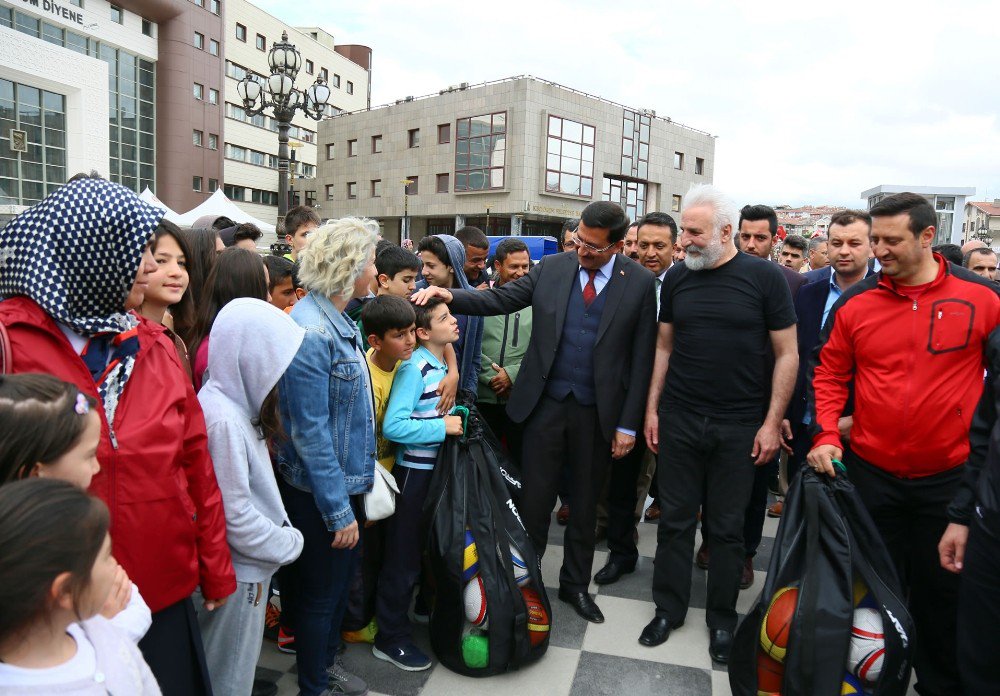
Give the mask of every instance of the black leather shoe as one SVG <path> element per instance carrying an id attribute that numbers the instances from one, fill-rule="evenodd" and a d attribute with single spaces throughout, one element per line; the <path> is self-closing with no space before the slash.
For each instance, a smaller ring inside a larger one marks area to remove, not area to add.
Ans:
<path id="1" fill-rule="evenodd" d="M 668 619 L 661 617 L 655 617 L 643 630 L 638 640 L 640 644 L 650 647 L 655 647 L 665 642 L 668 638 L 671 631 L 682 626 L 683 621 L 673 625 Z"/>
<path id="2" fill-rule="evenodd" d="M 587 592 L 571 592 L 560 588 L 558 592 L 558 598 L 562 601 L 571 605 L 577 614 L 589 622 L 596 623 L 603 623 L 605 619 L 600 609 Z"/>
<path id="3" fill-rule="evenodd" d="M 629 563 L 623 561 L 609 560 L 602 569 L 597 572 L 594 577 L 594 581 L 600 585 L 612 584 L 618 580 L 624 575 L 634 572 L 635 568 L 635 562 Z"/>
<path id="4" fill-rule="evenodd" d="M 724 664 L 728 662 L 732 648 L 733 636 L 733 631 L 718 629 L 710 629 L 710 638 L 709 653 L 712 660 Z"/>

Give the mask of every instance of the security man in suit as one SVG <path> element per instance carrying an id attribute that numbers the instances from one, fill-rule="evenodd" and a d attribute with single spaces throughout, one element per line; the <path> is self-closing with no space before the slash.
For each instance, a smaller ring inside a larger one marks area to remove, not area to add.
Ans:
<path id="1" fill-rule="evenodd" d="M 594 555 L 596 502 L 613 462 L 631 451 L 642 428 L 656 336 L 654 274 L 620 253 L 629 220 L 619 205 L 601 200 L 585 207 L 574 238 L 577 250 L 544 257 L 525 277 L 494 289 L 475 292 L 429 288 L 414 294 L 413 301 L 419 305 L 432 295 L 444 298 L 455 312 L 473 315 L 508 314 L 531 305 L 533 314 L 531 340 L 506 409 L 512 421 L 524 423 L 522 518 L 538 554 L 544 553 L 562 465 L 570 465 L 573 507 L 565 534 L 565 553 L 559 579 L 559 597 L 586 620 L 600 624 L 605 617 L 588 592 Z"/>

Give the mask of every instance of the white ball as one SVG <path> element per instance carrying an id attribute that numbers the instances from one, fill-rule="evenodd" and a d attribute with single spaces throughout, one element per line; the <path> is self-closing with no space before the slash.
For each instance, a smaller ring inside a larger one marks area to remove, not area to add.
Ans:
<path id="1" fill-rule="evenodd" d="M 477 626 L 485 628 L 488 624 L 487 607 L 484 586 L 480 575 L 476 574 L 466 585 L 463 591 L 463 596 L 465 615 L 468 621 Z"/>
<path id="2" fill-rule="evenodd" d="M 876 609 L 860 607 L 854 610 L 852 626 L 852 631 L 847 668 L 852 673 L 867 684 L 874 684 L 879 679 L 884 661 L 885 645 L 883 623 L 880 612 Z"/>
<path id="3" fill-rule="evenodd" d="M 526 563 L 517 547 L 510 543 L 510 550 L 515 582 L 520 587 L 527 585 L 531 579 Z"/>

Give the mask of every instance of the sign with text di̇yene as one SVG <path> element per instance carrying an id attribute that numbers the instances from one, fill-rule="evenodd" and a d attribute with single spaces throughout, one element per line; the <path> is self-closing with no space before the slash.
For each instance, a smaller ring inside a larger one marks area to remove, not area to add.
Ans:
<path id="1" fill-rule="evenodd" d="M 73 22 L 81 26 L 85 25 L 83 12 L 78 8 L 74 6 L 55 2 L 52 0 L 21 0 L 25 4 L 37 8 L 68 21 Z"/>

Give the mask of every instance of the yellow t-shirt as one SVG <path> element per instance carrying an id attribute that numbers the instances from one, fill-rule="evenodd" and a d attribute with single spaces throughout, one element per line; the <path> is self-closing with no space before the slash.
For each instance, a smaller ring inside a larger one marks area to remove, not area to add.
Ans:
<path id="1" fill-rule="evenodd" d="M 396 452 L 396 444 L 385 439 L 382 435 L 382 426 L 393 381 L 401 362 L 398 361 L 391 372 L 387 372 L 376 365 L 373 359 L 374 348 L 370 348 L 366 354 L 372 381 L 376 422 L 376 455 L 378 462 L 390 472 L 393 468 Z"/>

